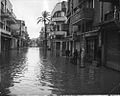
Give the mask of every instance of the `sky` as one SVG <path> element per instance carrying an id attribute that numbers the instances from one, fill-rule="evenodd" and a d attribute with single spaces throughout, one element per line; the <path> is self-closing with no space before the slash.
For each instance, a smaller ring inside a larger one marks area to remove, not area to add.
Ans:
<path id="1" fill-rule="evenodd" d="M 13 6 L 13 11 L 17 18 L 17 19 L 24 20 L 27 27 L 28 33 L 31 39 L 34 38 L 40 37 L 39 36 L 41 28 L 43 25 L 42 23 L 37 24 L 37 18 L 40 17 L 41 17 L 41 13 L 46 10 L 46 11 L 51 12 L 54 8 L 56 4 L 57 3 L 63 1 L 63 0 L 14 0 L 10 0 Z M 66 1 L 68 0 L 64 0 L 65 1 Z"/>

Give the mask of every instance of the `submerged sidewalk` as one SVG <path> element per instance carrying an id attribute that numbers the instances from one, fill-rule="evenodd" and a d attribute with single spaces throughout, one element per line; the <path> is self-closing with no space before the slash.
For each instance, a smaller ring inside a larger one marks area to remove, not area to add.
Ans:
<path id="1" fill-rule="evenodd" d="M 76 93 L 76 91 L 81 94 L 120 94 L 120 72 L 110 69 L 107 68 L 102 66 L 101 67 L 97 67 L 90 64 L 86 64 L 84 68 L 80 68 L 79 64 L 75 65 L 70 63 L 70 62 L 69 58 L 67 58 L 64 56 L 52 56 L 50 60 L 51 60 L 52 63 L 55 67 L 57 71 L 57 66 L 60 66 L 61 64 L 61 70 L 59 67 L 59 71 L 63 71 L 64 73 L 64 71 L 68 73 L 71 73 L 71 75 L 66 74 L 66 78 L 70 78 L 67 76 L 72 76 L 75 78 L 72 78 L 72 82 L 73 82 L 71 86 L 71 83 L 70 85 L 68 80 L 68 84 L 67 86 L 69 86 L 67 90 L 72 93 Z M 73 87 L 75 88 L 72 88 Z"/>

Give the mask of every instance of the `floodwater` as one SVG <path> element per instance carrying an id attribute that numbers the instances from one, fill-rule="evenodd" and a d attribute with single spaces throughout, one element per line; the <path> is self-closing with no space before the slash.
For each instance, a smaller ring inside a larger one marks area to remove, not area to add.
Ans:
<path id="1" fill-rule="evenodd" d="M 91 66 L 90 68 L 81 68 L 77 65 L 76 65 L 69 63 L 69 60 L 54 53 L 49 51 L 47 52 L 45 51 L 41 48 L 36 48 L 33 47 L 29 48 L 25 48 L 17 50 L 12 50 L 8 52 L 3 52 L 2 54 L 0 67 L 1 69 L 0 76 L 1 74 L 1 88 L 0 86 L 1 94 L 4 96 L 8 95 L 13 96 L 54 96 L 63 94 L 65 95 L 74 94 L 98 94 L 105 93 L 105 94 L 115 86 L 120 80 L 120 74 L 119 72 L 115 72 L 104 69 L 101 71 L 98 67 L 98 70 Z M 110 76 L 113 75 L 112 77 Z"/>

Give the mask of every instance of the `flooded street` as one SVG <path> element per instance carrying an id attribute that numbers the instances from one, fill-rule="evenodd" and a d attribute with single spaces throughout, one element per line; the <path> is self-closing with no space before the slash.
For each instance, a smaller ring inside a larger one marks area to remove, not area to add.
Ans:
<path id="1" fill-rule="evenodd" d="M 65 57 L 62 57 L 58 55 L 57 56 L 53 55 L 53 53 L 49 51 L 48 52 L 44 52 L 42 48 L 36 48 L 33 47 L 29 48 L 25 48 L 17 50 L 10 50 L 12 51 L 2 53 L 2 57 L 0 66 L 1 68 L 1 92 L 3 96 L 5 95 L 18 96 L 42 96 L 47 95 L 52 96 L 54 93 L 55 95 L 64 94 L 103 94 L 107 93 L 115 86 L 120 82 L 120 73 L 116 71 L 110 70 L 103 68 L 102 69 L 98 68 L 89 67 L 83 68 L 79 68 L 79 66 L 75 65 L 69 63 L 69 60 L 65 59 Z"/>

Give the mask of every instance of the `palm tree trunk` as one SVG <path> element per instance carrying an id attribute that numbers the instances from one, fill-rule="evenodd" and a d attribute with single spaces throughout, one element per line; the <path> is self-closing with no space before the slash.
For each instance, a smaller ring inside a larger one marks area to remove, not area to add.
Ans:
<path id="1" fill-rule="evenodd" d="M 45 49 L 47 49 L 47 37 L 46 26 L 46 22 L 44 22 L 45 30 L 45 39 L 44 46 L 45 44 Z"/>

